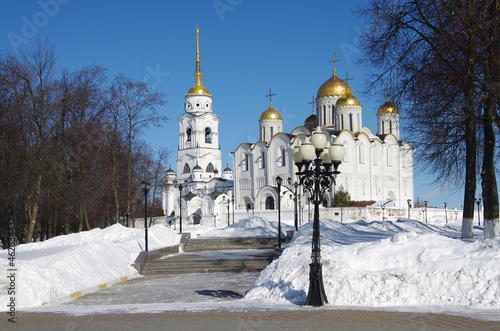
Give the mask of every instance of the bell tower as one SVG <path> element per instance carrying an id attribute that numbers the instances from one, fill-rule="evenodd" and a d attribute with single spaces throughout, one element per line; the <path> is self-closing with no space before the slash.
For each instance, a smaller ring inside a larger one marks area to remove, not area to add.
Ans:
<path id="1" fill-rule="evenodd" d="M 212 111 L 212 107 L 213 97 L 202 83 L 201 79 L 202 75 L 200 68 L 199 35 L 198 21 L 197 20 L 196 37 L 196 63 L 194 76 L 195 80 L 194 84 L 185 95 L 184 112 L 178 120 L 179 124 L 179 146 L 177 154 L 177 180 L 183 182 L 187 180 L 189 182 L 206 182 L 216 177 L 221 177 L 221 151 L 219 145 L 219 137 L 218 130 L 219 118 Z"/>

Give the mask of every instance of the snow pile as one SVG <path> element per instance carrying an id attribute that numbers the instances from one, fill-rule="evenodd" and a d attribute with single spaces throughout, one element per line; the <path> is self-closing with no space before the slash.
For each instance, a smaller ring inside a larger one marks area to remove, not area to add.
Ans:
<path id="1" fill-rule="evenodd" d="M 127 228 L 117 224 L 104 229 L 99 229 L 56 237 L 46 241 L 21 245 L 16 247 L 15 265 L 16 271 L 16 307 L 21 308 L 41 305 L 46 302 L 51 302 L 74 293 L 128 276 L 137 275 L 136 270 L 131 266 L 144 246 L 145 239 L 144 230 Z M 180 235 L 165 226 L 155 225 L 148 229 L 148 248 L 151 250 L 176 244 L 180 241 Z M 7 288 L 7 250 L 2 250 L 0 254 L 0 258 L 2 269 L 0 273 L 0 287 Z M 0 301 L 4 310 L 9 299 L 5 290 L 0 295 Z"/>
<path id="2" fill-rule="evenodd" d="M 270 221 L 258 216 L 252 216 L 241 220 L 236 223 L 224 228 L 216 229 L 212 230 L 200 235 L 200 238 L 217 237 L 278 237 L 278 221 Z M 286 236 L 286 231 L 295 229 L 294 227 L 287 225 L 282 222 L 281 227 L 282 236 Z"/>
<path id="3" fill-rule="evenodd" d="M 377 222 L 360 221 L 347 224 L 329 220 L 321 220 L 321 240 L 324 286 L 330 304 L 352 306 L 394 306 L 398 305 L 413 306 L 428 305 L 464 306 L 479 308 L 500 308 L 500 238 L 493 240 L 466 241 L 459 239 L 460 231 L 450 226 L 434 226 L 412 220 Z M 244 300 L 282 301 L 301 305 L 305 303 L 309 284 L 309 267 L 311 250 L 312 222 L 304 225 L 288 247 L 283 252 L 282 256 L 263 271 Z"/>

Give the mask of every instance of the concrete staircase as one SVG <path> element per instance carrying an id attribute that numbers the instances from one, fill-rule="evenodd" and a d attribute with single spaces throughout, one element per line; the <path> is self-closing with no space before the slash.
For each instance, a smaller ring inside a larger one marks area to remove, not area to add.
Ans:
<path id="1" fill-rule="evenodd" d="M 259 272 L 263 270 L 273 259 L 278 242 L 278 238 L 220 238 L 192 239 L 184 238 L 179 246 L 183 249 L 180 253 L 179 247 L 175 246 L 149 252 L 144 252 L 141 262 L 141 254 L 136 261 L 135 266 L 141 274 L 150 276 L 157 275 L 190 274 L 188 273 L 217 273 L 228 272 L 232 273 Z"/>

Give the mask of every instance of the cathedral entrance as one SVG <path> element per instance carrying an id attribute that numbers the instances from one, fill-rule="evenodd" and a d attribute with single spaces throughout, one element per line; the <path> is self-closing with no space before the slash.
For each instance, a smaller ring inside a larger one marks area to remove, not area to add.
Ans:
<path id="1" fill-rule="evenodd" d="M 265 209 L 268 210 L 273 210 L 275 209 L 274 204 L 274 198 L 270 196 L 266 198 Z"/>

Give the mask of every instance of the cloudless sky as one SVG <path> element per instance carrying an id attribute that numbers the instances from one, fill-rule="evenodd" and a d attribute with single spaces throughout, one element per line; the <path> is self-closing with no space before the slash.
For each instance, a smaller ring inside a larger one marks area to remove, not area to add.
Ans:
<path id="1" fill-rule="evenodd" d="M 224 169 L 227 162 L 232 169 L 232 159 L 229 153 L 235 150 L 241 142 L 256 142 L 258 138 L 258 121 L 262 112 L 268 108 L 269 99 L 265 97 L 271 87 L 273 94 L 273 107 L 280 112 L 284 120 L 284 131 L 288 132 L 302 124 L 311 113 L 312 105 L 309 104 L 321 85 L 332 76 L 334 50 L 341 61 L 337 63 L 337 75 L 344 80 L 347 71 L 353 79 L 348 82 L 363 108 L 363 125 L 369 127 L 376 133 L 376 112 L 385 101 L 385 91 L 375 91 L 365 94 L 367 84 L 363 69 L 355 63 L 361 55 L 356 34 L 364 31 L 364 22 L 352 11 L 367 4 L 368 0 L 342 1 L 318 1 L 210 0 L 122 1 L 70 0 L 10 1 L 0 0 L 0 50 L 13 52 L 15 48 L 24 49 L 32 48 L 37 40 L 46 40 L 55 48 L 59 67 L 74 70 L 93 64 L 107 67 L 110 80 L 119 72 L 139 81 L 146 81 L 154 90 L 167 94 L 167 104 L 158 110 L 170 119 L 162 128 L 150 128 L 141 137 L 150 144 L 153 150 L 166 146 L 172 153 L 169 160 L 175 170 L 179 128 L 178 119 L 183 112 L 184 96 L 194 82 L 196 35 L 196 20 L 199 19 L 202 83 L 214 97 L 213 111 L 220 118 L 219 131 Z M 461 208 L 464 190 L 449 191 L 432 184 L 433 174 L 415 172 L 415 199 L 428 200 L 430 206 L 442 207 L 442 202 L 448 202 L 448 208 Z M 406 138 L 404 128 L 400 133 L 401 140 Z M 406 115 L 405 109 L 399 109 L 402 117 Z"/>

